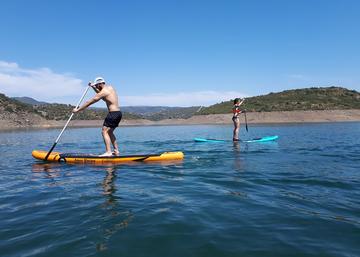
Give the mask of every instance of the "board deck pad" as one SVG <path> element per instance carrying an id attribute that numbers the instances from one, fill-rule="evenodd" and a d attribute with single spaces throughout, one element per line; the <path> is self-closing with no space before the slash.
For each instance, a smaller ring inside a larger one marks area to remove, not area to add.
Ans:
<path id="1" fill-rule="evenodd" d="M 139 157 L 143 157 L 158 156 L 162 154 L 156 154 L 138 155 L 122 155 L 102 156 L 94 154 L 78 153 L 61 153 L 59 154 L 61 158 L 114 158 L 112 159 L 121 158 Z"/>

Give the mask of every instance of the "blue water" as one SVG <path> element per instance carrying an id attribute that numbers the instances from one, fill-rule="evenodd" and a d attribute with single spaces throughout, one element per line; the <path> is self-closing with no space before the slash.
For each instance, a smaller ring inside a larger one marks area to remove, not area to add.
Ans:
<path id="1" fill-rule="evenodd" d="M 17 131 L 0 133 L 0 256 L 7 256 L 234 256 L 360 256 L 360 123 L 335 123 L 302 125 L 250 126 L 248 134 L 242 127 L 241 139 L 271 135 L 280 135 L 278 142 L 244 144 L 222 143 L 196 143 L 191 140 L 195 137 L 226 138 L 231 139 L 232 126 L 170 126 L 148 127 L 121 127 L 116 131 L 121 147 L 122 154 L 155 153 L 165 151 L 184 151 L 185 161 L 173 163 L 132 164 L 108 166 L 75 165 L 54 163 L 47 164 L 34 160 L 30 154 L 33 149 L 49 149 L 58 134 L 59 129 L 49 130 Z M 100 153 L 104 151 L 99 129 L 93 128 L 67 129 L 56 149 L 63 152 Z"/>

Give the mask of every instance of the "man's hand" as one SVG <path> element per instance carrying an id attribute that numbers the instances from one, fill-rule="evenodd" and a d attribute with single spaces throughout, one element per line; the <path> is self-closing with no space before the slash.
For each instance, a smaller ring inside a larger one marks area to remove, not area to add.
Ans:
<path id="1" fill-rule="evenodd" d="M 71 111 L 74 113 L 76 113 L 80 111 L 81 110 L 77 107 L 76 107 Z"/>
<path id="2" fill-rule="evenodd" d="M 88 83 L 89 88 L 90 87 L 94 89 L 93 90 L 97 93 L 99 92 L 99 88 L 98 90 L 95 85 L 93 85 L 91 81 Z"/>

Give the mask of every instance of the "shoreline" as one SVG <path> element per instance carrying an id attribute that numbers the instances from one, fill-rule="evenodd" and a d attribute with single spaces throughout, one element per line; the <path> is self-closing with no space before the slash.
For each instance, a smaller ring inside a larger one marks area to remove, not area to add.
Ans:
<path id="1" fill-rule="evenodd" d="M 248 124 L 254 124 L 258 125 L 263 124 L 288 124 L 317 123 L 340 122 L 355 122 L 360 121 L 360 109 L 351 109 L 349 110 L 333 110 L 311 111 L 294 111 L 272 112 L 247 112 L 247 118 Z M 221 125 L 232 124 L 232 114 L 212 114 L 210 115 L 196 115 L 187 119 L 166 119 L 158 121 L 154 121 L 142 119 L 130 120 L 122 120 L 119 126 L 154 126 L 177 125 Z M 36 129 L 61 128 L 65 125 L 66 121 L 62 120 L 56 121 L 52 121 L 46 120 L 40 121 L 35 125 L 22 125 L 20 126 L 4 120 L 0 120 L 0 131 L 6 131 L 16 129 Z M 73 128 L 92 127 L 101 127 L 103 123 L 103 120 L 73 120 L 69 123 L 69 127 Z M 243 115 L 241 115 L 241 123 L 244 124 L 245 120 Z"/>

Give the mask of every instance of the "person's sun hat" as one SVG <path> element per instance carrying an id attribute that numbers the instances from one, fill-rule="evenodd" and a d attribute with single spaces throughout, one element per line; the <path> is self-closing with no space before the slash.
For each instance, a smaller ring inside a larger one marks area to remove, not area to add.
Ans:
<path id="1" fill-rule="evenodd" d="M 93 83 L 94 86 L 101 83 L 105 83 L 105 80 L 101 77 L 96 77 Z"/>

